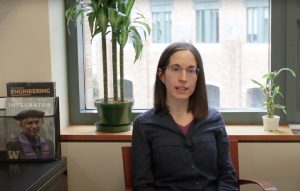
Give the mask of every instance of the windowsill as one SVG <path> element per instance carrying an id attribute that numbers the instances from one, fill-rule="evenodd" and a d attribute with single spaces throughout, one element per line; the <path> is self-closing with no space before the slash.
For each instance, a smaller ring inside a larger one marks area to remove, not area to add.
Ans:
<path id="1" fill-rule="evenodd" d="M 264 131 L 263 127 L 258 125 L 227 125 L 226 129 L 230 139 L 236 139 L 242 142 L 273 142 L 271 141 L 280 142 L 300 142 L 300 135 L 296 135 L 286 126 L 280 126 L 278 131 L 272 132 Z M 123 132 L 119 133 L 110 133 L 96 132 L 96 127 L 91 125 L 80 125 L 76 126 L 71 126 L 61 129 L 61 133 L 60 138 L 62 142 L 77 141 L 96 141 L 100 142 L 104 141 L 113 142 L 131 142 L 131 137 L 132 131 Z"/>

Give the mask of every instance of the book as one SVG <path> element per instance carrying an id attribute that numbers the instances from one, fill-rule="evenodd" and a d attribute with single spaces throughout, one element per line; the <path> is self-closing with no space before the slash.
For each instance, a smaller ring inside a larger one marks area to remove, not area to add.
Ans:
<path id="1" fill-rule="evenodd" d="M 5 111 L 4 109 L 0 109 L 0 152 L 5 151 L 6 149 L 6 133 L 5 118 Z"/>
<path id="2" fill-rule="evenodd" d="M 0 97 L 0 110 L 2 110 L 6 108 L 6 97 Z"/>
<path id="3" fill-rule="evenodd" d="M 26 96 L 35 97 L 55 97 L 56 95 L 55 93 L 56 89 L 55 82 L 9 82 L 6 84 L 7 92 L 7 97 L 28 97 Z"/>
<path id="4" fill-rule="evenodd" d="M 289 124 L 289 127 L 293 133 L 294 134 L 300 134 L 300 124 Z"/>
<path id="5" fill-rule="evenodd" d="M 0 97 L 0 158 L 1 156 L 1 152 L 4 152 L 6 149 L 6 135 L 5 118 L 6 101 L 6 97 Z"/>
<path id="6" fill-rule="evenodd" d="M 41 111 L 45 113 L 45 116 L 49 116 L 54 115 L 55 103 L 55 98 L 53 97 L 7 97 L 6 100 L 6 116 L 15 116 L 22 111 L 32 109 Z"/>
<path id="7" fill-rule="evenodd" d="M 291 129 L 291 130 L 293 133 L 294 134 L 300 134 L 300 129 Z"/>

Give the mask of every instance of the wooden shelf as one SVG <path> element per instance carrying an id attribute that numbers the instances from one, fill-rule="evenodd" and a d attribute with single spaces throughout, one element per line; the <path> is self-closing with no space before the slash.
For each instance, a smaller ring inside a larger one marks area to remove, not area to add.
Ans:
<path id="1" fill-rule="evenodd" d="M 296 141 L 300 141 L 300 135 L 296 135 L 287 127 L 289 126 L 280 126 L 278 130 L 273 132 L 265 131 L 262 126 L 242 126 L 234 125 L 236 126 L 230 125 L 232 126 L 226 126 L 226 129 L 230 139 L 235 139 L 239 140 L 239 142 L 268 142 L 272 141 L 277 142 L 282 142 L 286 141 L 289 142 Z"/>
<path id="2" fill-rule="evenodd" d="M 293 134 L 291 130 L 286 126 L 280 126 L 278 131 L 272 132 L 264 131 L 263 126 L 253 125 L 227 125 L 226 129 L 230 139 L 236 139 L 240 142 L 296 142 L 300 142 L 300 135 Z M 99 142 L 103 141 L 116 142 L 130 142 L 131 140 L 132 131 L 123 132 L 119 133 L 110 133 L 96 132 L 96 127 L 91 125 L 82 125 L 78 126 L 71 126 L 61 129 L 61 133 L 60 137 L 62 142 L 75 141 L 95 141 Z"/>

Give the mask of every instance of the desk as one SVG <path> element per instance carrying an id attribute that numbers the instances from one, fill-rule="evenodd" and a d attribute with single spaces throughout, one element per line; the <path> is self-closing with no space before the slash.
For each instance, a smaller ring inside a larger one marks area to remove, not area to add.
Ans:
<path id="1" fill-rule="evenodd" d="M 23 190 L 30 191 L 42 190 L 53 191 L 64 191 L 68 190 L 67 181 L 67 165 L 66 158 L 62 158 L 54 161 L 47 162 L 43 161 L 39 162 L 0 162 L 0 190 L 11 191 L 19 191 Z"/>

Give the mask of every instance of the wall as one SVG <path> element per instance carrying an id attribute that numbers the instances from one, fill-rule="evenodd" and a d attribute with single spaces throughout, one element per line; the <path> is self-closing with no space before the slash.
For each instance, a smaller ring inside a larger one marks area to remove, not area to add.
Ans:
<path id="1" fill-rule="evenodd" d="M 64 10 L 64 1 L 60 0 L 48 0 L 49 12 L 49 29 L 50 45 L 51 53 L 50 51 L 51 63 L 51 67 L 53 72 L 51 72 L 51 79 L 56 82 L 57 95 L 59 96 L 60 102 L 60 117 L 61 127 L 66 127 L 69 123 L 68 101 L 67 82 L 67 78 L 66 55 L 66 42 L 65 33 Z"/>
<path id="2" fill-rule="evenodd" d="M 68 126 L 68 116 L 66 74 L 65 43 L 64 20 L 64 1 L 50 0 L 40 0 L 12 1 L 0 0 L 0 74 L 0 96 L 6 96 L 6 83 L 10 81 L 56 81 L 57 94 L 60 98 L 61 128 Z"/>
<path id="3" fill-rule="evenodd" d="M 291 143 L 239 143 L 239 152 L 240 174 L 241 178 L 249 179 L 254 178 L 271 181 L 278 189 L 280 191 L 300 191 L 300 184 L 299 180 L 300 176 L 300 163 L 298 162 L 300 157 L 300 152 L 298 152 L 300 147 L 300 143 L 295 143 L 289 142 Z M 251 191 L 256 190 L 253 186 L 246 186 L 240 191 Z"/>
<path id="4" fill-rule="evenodd" d="M 5 83 L 9 81 L 34 81 L 51 80 L 51 64 L 50 55 L 48 10 L 47 1 L 27 0 L 29 1 L 10 1 L 0 0 L 0 7 L 0 59 L 1 68 L 0 83 L 0 95 L 6 95 Z"/>
<path id="5" fill-rule="evenodd" d="M 71 143 L 62 143 L 62 155 L 67 156 L 68 172 L 68 187 L 69 191 L 82 191 L 80 190 L 92 191 L 96 190 L 103 191 L 119 191 L 123 190 L 124 186 L 123 166 L 122 162 L 121 147 L 123 145 L 129 145 L 130 143 L 123 142 L 119 143 L 103 142 L 96 142 L 98 143 L 88 142 L 84 143 L 80 142 L 73 142 Z"/>
<path id="6" fill-rule="evenodd" d="M 57 82 L 57 93 L 62 100 L 61 105 L 61 118 L 65 121 L 63 127 L 67 124 L 68 120 L 67 111 L 67 98 L 65 80 L 66 81 L 64 36 L 63 1 L 51 0 L 28 0 L 24 1 L 18 0 L 9 1 L 5 0 L 0 0 L 0 96 L 6 96 L 5 84 L 9 81 L 45 81 L 52 80 Z M 97 143 L 72 142 L 70 143 L 62 143 L 62 154 L 68 157 L 68 171 L 69 191 L 84 190 L 93 190 L 110 191 L 121 190 L 124 186 L 121 153 L 121 146 L 129 144 L 124 142 L 112 143 L 107 142 Z M 241 176 L 245 178 L 252 177 L 259 177 L 273 181 L 280 190 L 296 191 L 300 190 L 300 163 L 298 163 L 300 156 L 299 148 L 300 143 L 242 143 L 240 146 L 240 152 Z"/>
<path id="7" fill-rule="evenodd" d="M 91 142 L 84 143 L 80 142 L 62 142 L 62 151 L 63 155 L 68 157 L 68 175 L 69 191 L 76 191 L 86 190 L 91 191 L 95 190 L 108 191 L 116 191 L 123 190 L 124 186 L 123 166 L 121 152 L 121 146 L 131 144 L 127 142 L 110 143 L 112 142 L 99 142 L 95 143 Z M 300 165 L 299 161 L 300 155 L 298 151 L 300 147 L 300 143 L 239 143 L 239 150 L 240 176 L 241 178 L 269 180 L 277 187 L 279 191 L 300 191 L 300 186 L 299 178 L 300 176 Z M 250 191 L 257 190 L 257 187 L 253 186 L 243 186 L 240 191 Z"/>

